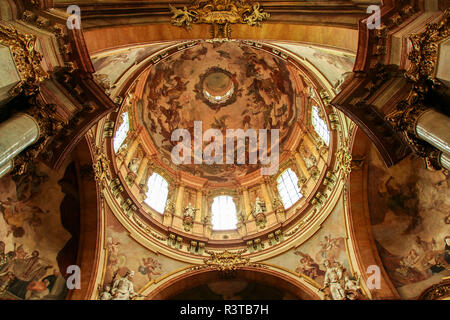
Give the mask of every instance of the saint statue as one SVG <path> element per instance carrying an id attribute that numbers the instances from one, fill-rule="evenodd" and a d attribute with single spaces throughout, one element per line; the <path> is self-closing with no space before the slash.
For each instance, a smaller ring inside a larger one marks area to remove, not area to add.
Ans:
<path id="1" fill-rule="evenodd" d="M 322 291 L 328 287 L 330 291 L 333 300 L 342 300 L 346 299 L 345 289 L 344 289 L 342 284 L 343 276 L 343 269 L 336 266 L 331 266 L 330 260 L 325 260 L 324 265 L 326 269 L 323 286 L 320 290 Z"/>
<path id="2" fill-rule="evenodd" d="M 184 217 L 189 217 L 193 219 L 195 218 L 195 212 L 200 209 L 198 209 L 193 207 L 191 203 L 189 203 L 187 207 L 184 210 Z"/>
<path id="3" fill-rule="evenodd" d="M 255 200 L 255 204 L 254 208 L 252 212 L 254 217 L 256 217 L 260 214 L 263 214 L 263 210 L 264 202 L 260 200 L 259 196 L 258 198 L 257 196 Z"/>
<path id="4" fill-rule="evenodd" d="M 128 271 L 124 277 L 120 277 L 114 281 L 113 287 L 111 290 L 112 299 L 110 300 L 129 300 L 133 298 L 137 295 L 134 290 L 134 286 L 132 280 L 134 275 L 134 271 Z"/>

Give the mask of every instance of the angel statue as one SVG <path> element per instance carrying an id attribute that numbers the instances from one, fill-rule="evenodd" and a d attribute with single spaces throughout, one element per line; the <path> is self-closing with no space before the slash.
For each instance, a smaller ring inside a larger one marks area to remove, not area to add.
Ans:
<path id="1" fill-rule="evenodd" d="M 199 209 L 193 207 L 191 203 L 190 202 L 186 208 L 185 207 L 184 213 L 184 217 L 189 217 L 193 219 L 195 218 L 195 212 L 199 210 Z"/>
<path id="2" fill-rule="evenodd" d="M 259 199 L 259 197 L 256 197 L 255 202 L 254 209 L 253 207 L 252 213 L 255 219 L 256 225 L 260 227 L 260 228 L 264 228 L 266 223 L 266 218 L 264 214 L 265 204 L 264 202 Z"/>
<path id="3" fill-rule="evenodd" d="M 194 223 L 195 216 L 195 212 L 200 209 L 198 209 L 193 207 L 191 203 L 189 203 L 187 207 L 184 210 L 183 223 L 185 230 L 186 231 L 190 231 Z"/>
<path id="4" fill-rule="evenodd" d="M 187 8 L 186 6 L 182 9 L 184 10 L 178 9 L 169 4 L 170 9 L 173 14 L 172 19 L 171 21 L 173 25 L 181 27 L 186 27 L 187 29 L 191 29 L 193 18 L 195 18 L 195 14 L 191 13 Z"/>
<path id="5" fill-rule="evenodd" d="M 254 217 L 257 217 L 258 215 L 263 213 L 263 209 L 264 203 L 265 202 L 261 201 L 259 197 L 256 197 L 255 201 L 255 205 L 252 212 Z"/>

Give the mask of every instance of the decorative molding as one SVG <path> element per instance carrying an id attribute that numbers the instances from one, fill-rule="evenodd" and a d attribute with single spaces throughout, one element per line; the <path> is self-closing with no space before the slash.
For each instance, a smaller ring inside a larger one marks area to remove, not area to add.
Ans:
<path id="1" fill-rule="evenodd" d="M 440 300 L 444 298 L 446 298 L 450 296 L 450 280 L 447 279 L 439 283 L 434 285 L 427 289 L 422 294 L 419 299 L 422 300 Z"/>
<path id="2" fill-rule="evenodd" d="M 231 252 L 226 250 L 222 252 L 206 251 L 210 256 L 210 258 L 206 258 L 203 260 L 205 265 L 210 268 L 215 269 L 226 274 L 231 273 L 235 271 L 240 267 L 245 266 L 249 266 L 250 262 L 249 258 L 242 257 L 242 254 L 248 250 L 244 249 L 236 252 Z"/>
<path id="3" fill-rule="evenodd" d="M 416 155 L 425 159 L 426 166 L 430 170 L 441 170 L 442 167 L 439 160 L 441 152 L 436 148 L 419 138 L 416 133 L 416 127 L 418 118 L 431 107 L 426 105 L 426 96 L 428 92 L 435 90 L 442 86 L 440 82 L 435 78 L 436 63 L 438 58 L 439 44 L 449 37 L 450 15 L 450 9 L 447 9 L 438 23 L 429 23 L 426 27 L 426 31 L 420 34 L 412 34 L 409 38 L 412 44 L 412 50 L 408 57 L 411 62 L 411 67 L 404 73 L 405 77 L 413 83 L 412 88 L 408 97 L 397 104 L 394 111 L 393 111 L 385 117 L 389 121 L 396 131 L 401 133 L 413 151 Z"/>

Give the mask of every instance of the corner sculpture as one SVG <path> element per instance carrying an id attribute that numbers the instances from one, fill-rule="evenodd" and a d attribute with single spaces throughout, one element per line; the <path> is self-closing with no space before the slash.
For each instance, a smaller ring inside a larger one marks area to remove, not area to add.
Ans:
<path id="1" fill-rule="evenodd" d="M 171 23 L 176 26 L 191 29 L 193 24 L 211 24 L 211 34 L 213 38 L 231 38 L 231 24 L 246 24 L 250 26 L 260 26 L 262 21 L 267 20 L 271 15 L 262 11 L 259 3 L 249 4 L 248 1 L 228 0 L 210 0 L 204 1 L 200 0 L 196 0 L 188 7 L 183 7 L 183 9 L 179 9 L 169 4 L 170 11 L 173 15 L 171 18 Z"/>

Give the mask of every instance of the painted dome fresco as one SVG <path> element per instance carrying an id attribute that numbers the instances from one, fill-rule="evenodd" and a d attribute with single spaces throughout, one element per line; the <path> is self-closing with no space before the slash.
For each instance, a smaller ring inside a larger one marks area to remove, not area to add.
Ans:
<path id="1" fill-rule="evenodd" d="M 219 130 L 225 137 L 227 129 L 269 129 L 279 129 L 280 152 L 282 151 L 296 122 L 303 117 L 304 102 L 303 95 L 298 93 L 302 83 L 299 79 L 299 70 L 282 58 L 268 51 L 249 46 L 237 41 L 218 43 L 203 42 L 186 50 L 177 52 L 152 66 L 149 70 L 141 75 L 140 79 L 144 79 L 140 93 L 135 91 L 138 100 L 136 113 L 149 135 L 161 159 L 167 164 L 171 163 L 171 151 L 179 140 L 171 141 L 171 135 L 177 129 L 187 129 L 194 138 L 194 122 L 200 121 L 203 133 L 209 129 Z M 180 164 L 177 169 L 209 180 L 210 183 L 230 183 L 237 177 L 251 173 L 259 168 L 261 164 L 250 164 L 247 160 L 244 165 L 217 164 L 213 165 L 197 164 Z"/>

